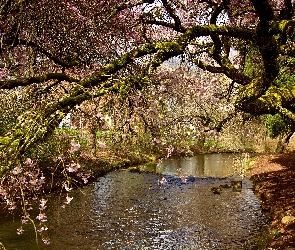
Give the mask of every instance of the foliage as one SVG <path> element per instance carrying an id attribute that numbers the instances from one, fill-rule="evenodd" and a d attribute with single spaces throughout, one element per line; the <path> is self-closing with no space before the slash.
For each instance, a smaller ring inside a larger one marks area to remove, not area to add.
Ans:
<path id="1" fill-rule="evenodd" d="M 289 49 L 293 38 L 292 5 L 290 1 L 276 3 L 266 1 L 262 2 L 253 0 L 241 4 L 234 0 L 190 2 L 173 2 L 135 1 L 118 3 L 114 1 L 103 2 L 91 1 L 87 4 L 83 1 L 70 2 L 46 1 L 39 1 L 35 3 L 12 1 L 6 2 L 1 10 L 1 89 L 12 89 L 19 86 L 25 87 L 37 85 L 38 93 L 37 104 L 26 118 L 31 117 L 30 122 L 16 121 L 16 131 L 9 131 L 4 136 L 9 137 L 11 142 L 1 147 L 17 157 L 36 143 L 52 133 L 63 117 L 76 106 L 95 97 L 99 98 L 110 93 L 119 93 L 124 99 L 136 90 L 141 91 L 152 84 L 161 82 L 161 76 L 156 71 L 164 62 L 168 62 L 168 68 L 178 67 L 181 60 L 193 69 L 200 68 L 208 72 L 225 75 L 234 82 L 224 81 L 221 88 L 235 108 L 255 115 L 279 113 L 294 121 L 292 102 L 295 90 L 288 84 L 279 84 L 286 78 L 285 71 L 292 77 L 292 65 L 293 51 Z M 178 81 L 174 86 L 176 92 L 181 93 L 185 90 Z M 41 129 L 32 130 L 34 115 Z M 205 112 L 205 116 L 210 117 L 211 113 Z M 215 124 L 219 131 L 221 124 Z M 212 81 L 210 87 L 216 86 Z M 277 79 L 281 71 L 281 79 Z M 207 117 L 207 122 L 212 123 Z"/>
<path id="2" fill-rule="evenodd" d="M 275 138 L 281 134 L 282 134 L 286 133 L 289 129 L 290 124 L 290 120 L 286 118 L 284 119 L 280 114 L 277 114 L 273 115 L 266 115 L 265 118 L 265 122 L 267 129 L 268 136 L 272 137 L 270 138 Z"/>

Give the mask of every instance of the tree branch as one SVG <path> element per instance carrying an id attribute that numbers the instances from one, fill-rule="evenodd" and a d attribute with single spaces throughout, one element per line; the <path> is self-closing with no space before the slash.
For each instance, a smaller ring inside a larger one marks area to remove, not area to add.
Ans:
<path id="1" fill-rule="evenodd" d="M 294 12 L 293 9 L 292 1 L 290 0 L 284 0 L 284 8 L 280 11 L 279 18 L 283 20 L 293 19 L 292 18 L 292 16 Z"/>
<path id="2" fill-rule="evenodd" d="M 258 46 L 262 57 L 264 70 L 261 74 L 263 78 L 265 89 L 267 89 L 278 74 L 279 71 L 277 62 L 278 54 L 278 50 L 277 43 L 273 35 L 269 32 L 271 27 L 271 22 L 274 18 L 274 13 L 272 8 L 268 0 L 251 0 L 252 3 L 259 17 L 260 21 L 257 28 L 256 33 L 256 43 Z"/>
<path id="3" fill-rule="evenodd" d="M 223 73 L 223 71 L 222 67 L 217 67 L 210 65 L 199 59 L 196 59 L 192 60 L 194 64 L 195 64 L 200 68 L 206 71 L 208 71 L 212 73 Z"/>
<path id="4" fill-rule="evenodd" d="M 251 1 L 260 20 L 260 29 L 262 30 L 268 27 L 268 22 L 274 19 L 274 13 L 272 8 L 268 0 L 251 0 Z"/>
<path id="5" fill-rule="evenodd" d="M 162 0 L 162 2 L 165 8 L 171 17 L 174 21 L 174 29 L 177 31 L 181 32 L 185 32 L 185 28 L 183 27 L 179 18 L 176 14 L 170 3 L 166 0 Z"/>
<path id="6" fill-rule="evenodd" d="M 13 46 L 22 45 L 28 46 L 33 48 L 37 51 L 46 56 L 55 63 L 63 67 L 64 68 L 68 68 L 79 65 L 79 63 L 81 63 L 78 59 L 74 59 L 74 60 L 70 62 L 66 62 L 61 60 L 57 57 L 55 56 L 47 50 L 41 47 L 37 44 L 31 41 L 27 41 L 23 39 L 12 39 L 14 40 L 8 39 L 4 39 L 1 41 L 7 45 L 11 45 L 12 44 Z"/>
<path id="7" fill-rule="evenodd" d="M 165 27 L 170 28 L 176 30 L 175 26 L 176 25 L 172 23 L 168 23 L 164 21 L 153 19 L 152 20 L 149 16 L 149 19 L 143 19 L 144 23 L 149 24 L 151 24 Z"/>
<path id="8" fill-rule="evenodd" d="M 216 25 L 218 16 L 219 16 L 222 11 L 226 8 L 229 3 L 229 1 L 227 0 L 223 0 L 223 1 L 220 5 L 216 6 L 212 13 L 210 20 L 210 24 Z M 222 43 L 220 38 L 216 34 L 212 34 L 211 37 L 213 41 L 214 45 L 214 49 L 213 56 L 221 54 L 221 49 Z M 221 63 L 218 56 L 214 59 L 219 63 Z"/>
<path id="9" fill-rule="evenodd" d="M 223 66 L 219 67 L 216 67 L 208 64 L 203 61 L 202 61 L 198 59 L 194 59 L 196 60 L 192 60 L 197 66 L 204 70 L 208 71 L 212 73 L 222 73 L 224 74 L 235 82 L 242 85 L 246 85 L 250 83 L 251 82 L 251 78 L 248 77 L 240 72 L 230 64 L 225 64 L 224 62 Z"/>
<path id="10" fill-rule="evenodd" d="M 48 73 L 43 75 L 34 77 L 15 79 L 17 80 L 12 80 L 0 81 L 0 89 L 12 89 L 19 86 L 27 86 L 34 83 L 40 83 L 55 79 L 55 80 L 73 82 L 78 82 L 78 80 L 67 75 L 63 73 Z"/>

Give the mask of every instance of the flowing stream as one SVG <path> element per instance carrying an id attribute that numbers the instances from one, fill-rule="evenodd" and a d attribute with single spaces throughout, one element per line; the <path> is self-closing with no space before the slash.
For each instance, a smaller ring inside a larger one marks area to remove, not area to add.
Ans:
<path id="1" fill-rule="evenodd" d="M 100 250 L 109 249 L 162 249 L 189 250 L 221 249 L 246 250 L 263 249 L 263 240 L 267 227 L 267 220 L 261 211 L 260 202 L 253 193 L 251 181 L 233 176 L 233 161 L 236 156 L 229 154 L 212 154 L 186 158 L 167 159 L 156 166 L 141 166 L 141 170 L 152 171 L 143 173 L 131 172 L 124 170 L 114 171 L 102 177 L 98 178 L 96 182 L 82 189 L 72 191 L 70 195 L 74 197 L 70 204 L 63 209 L 61 205 L 64 200 L 64 196 L 52 195 L 48 197 L 47 223 L 51 244 L 47 246 L 40 242 L 38 248 L 51 250 L 94 249 Z M 34 232 L 31 225 L 22 235 L 16 235 L 16 230 L 20 225 L 20 220 L 18 216 L 0 214 L 0 240 L 8 250 L 26 250 L 37 249 Z M 242 188 L 237 191 L 229 187 L 232 181 L 242 181 Z M 211 188 L 223 186 L 221 194 L 214 194 Z"/>

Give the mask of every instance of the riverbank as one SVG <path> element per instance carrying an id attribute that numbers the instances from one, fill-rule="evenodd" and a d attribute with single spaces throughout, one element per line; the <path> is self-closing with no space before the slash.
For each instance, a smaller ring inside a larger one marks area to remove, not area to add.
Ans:
<path id="1" fill-rule="evenodd" d="M 270 232 L 270 240 L 268 246 L 269 250 L 295 250 L 295 218 L 292 216 L 295 216 L 295 153 L 289 153 L 291 154 L 271 155 L 264 155 L 259 157 L 255 163 L 248 170 L 246 176 L 254 182 L 255 192 L 256 194 L 262 202 L 262 209 L 264 213 L 268 215 L 271 221 Z"/>

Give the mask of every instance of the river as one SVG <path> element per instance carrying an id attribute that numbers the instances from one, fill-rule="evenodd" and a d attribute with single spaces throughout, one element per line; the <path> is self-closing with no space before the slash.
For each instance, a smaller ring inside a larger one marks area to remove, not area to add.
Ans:
<path id="1" fill-rule="evenodd" d="M 52 194 L 48 196 L 47 225 L 51 244 L 47 246 L 40 242 L 38 248 L 54 250 L 87 249 L 99 250 L 110 249 L 162 249 L 189 250 L 221 249 L 246 250 L 263 249 L 264 238 L 268 223 L 266 218 L 261 211 L 260 202 L 252 192 L 252 183 L 248 180 L 233 175 L 233 162 L 236 156 L 232 154 L 212 154 L 183 158 L 167 159 L 155 166 L 141 166 L 141 170 L 148 170 L 152 172 L 137 173 L 124 170 L 114 171 L 105 175 L 90 185 L 83 188 L 71 191 L 72 201 L 66 208 L 60 208 L 65 195 Z M 20 224 L 18 216 L 0 214 L 0 240 L 8 250 L 26 250 L 37 249 L 34 233 L 30 225 L 22 236 L 15 233 Z M 242 188 L 237 191 L 230 188 L 222 188 L 221 194 L 214 194 L 211 189 L 220 186 L 225 187 L 238 180 L 242 182 Z"/>

